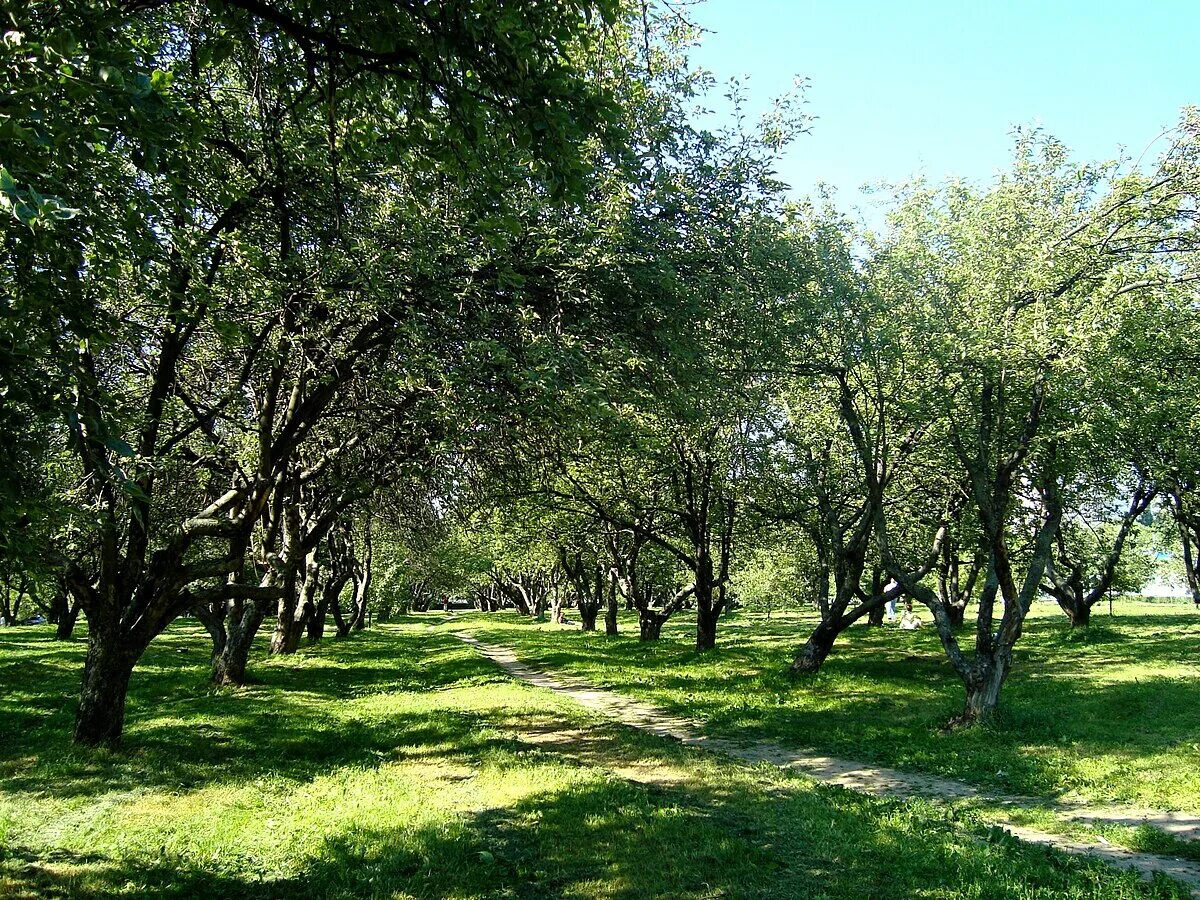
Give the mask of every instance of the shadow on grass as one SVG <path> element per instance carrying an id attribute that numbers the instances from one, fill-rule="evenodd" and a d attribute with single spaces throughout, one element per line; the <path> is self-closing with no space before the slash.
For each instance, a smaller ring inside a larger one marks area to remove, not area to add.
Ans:
<path id="1" fill-rule="evenodd" d="M 635 785 L 611 779 L 590 779 L 564 789 L 536 793 L 510 806 L 486 808 L 456 820 L 387 829 L 363 827 L 329 837 L 289 875 L 268 877 L 166 856 L 118 859 L 102 855 L 47 854 L 39 858 L 16 849 L 0 857 L 0 888 L 13 897 L 99 897 L 116 895 L 244 898 L 345 897 L 408 895 L 420 897 L 471 896 L 541 898 L 603 894 L 612 897 L 786 897 L 967 896 L 1184 897 L 1164 882 L 1152 886 L 1093 861 L 1069 858 L 977 828 L 964 828 L 933 813 L 866 799 L 849 793 L 784 783 L 760 790 L 738 780 L 667 787 Z"/>
<path id="2" fill-rule="evenodd" d="M 317 897 L 482 895 L 500 897 L 617 896 L 846 897 L 923 895 L 997 897 L 1030 894 L 1029 884 L 1048 896 L 1146 896 L 1139 882 L 1104 867 L 991 836 L 916 805 L 883 803 L 781 777 L 770 784 L 722 776 L 665 786 L 632 785 L 589 770 L 568 786 L 385 829 L 369 821 L 321 837 L 285 858 L 283 874 L 257 870 L 253 852 L 226 859 L 132 853 L 0 850 L 0 895 L 18 897 L 158 896 L 167 897 Z M 126 745 L 117 753 L 70 750 L 70 720 L 83 648 L 20 636 L 20 647 L 3 644 L 5 684 L 16 689 L 0 696 L 0 715 L 17 714 L 26 725 L 0 734 L 0 786 L 12 796 L 26 792 L 73 800 L 135 789 L 172 791 L 273 776 L 304 782 L 342 765 L 363 767 L 398 759 L 512 760 L 519 748 L 523 767 L 564 761 L 556 754 L 520 746 L 495 728 L 532 731 L 549 713 L 497 707 L 481 692 L 465 710 L 440 701 L 442 690 L 507 682 L 492 665 L 448 635 L 390 629 L 320 646 L 288 659 L 255 662 L 260 684 L 240 691 L 207 689 L 207 644 L 201 631 L 175 628 L 152 648 L 133 680 Z M 687 664 L 691 651 L 629 642 L 606 645 L 630 665 Z M 723 672 L 691 671 L 673 676 L 671 697 L 688 689 L 708 695 L 734 689 Z M 779 727 L 784 714 L 796 716 L 793 728 L 817 727 L 817 710 L 752 710 L 741 717 L 729 706 L 730 724 L 759 714 L 764 726 Z M 636 759 L 663 753 L 661 740 L 625 737 L 621 751 Z M 700 660 L 746 666 L 757 657 L 723 650 Z M 599 640 L 573 637 L 563 658 L 601 645 Z M 431 703 L 415 711 L 389 695 L 428 695 Z"/>
<path id="3" fill-rule="evenodd" d="M 1194 736 L 1200 732 L 1200 705 L 1195 703 L 1195 678 L 1181 674 L 1200 657 L 1200 623 L 1177 613 L 1099 618 L 1085 633 L 1053 618 L 1033 618 L 1019 646 L 998 717 L 991 727 L 944 732 L 943 725 L 961 711 L 965 693 L 931 629 L 907 634 L 891 628 L 854 627 L 842 637 L 820 674 L 796 679 L 787 672 L 792 654 L 807 635 L 805 622 L 765 625 L 752 632 L 737 626 L 719 633 L 717 650 L 699 655 L 686 644 L 689 634 L 676 622 L 658 643 L 643 644 L 628 634 L 612 639 L 567 630 L 548 634 L 500 620 L 475 619 L 471 627 L 484 640 L 513 646 L 521 658 L 548 669 L 576 675 L 614 691 L 649 700 L 670 713 L 701 719 L 712 734 L 736 740 L 768 740 L 796 748 L 813 748 L 861 760 L 959 777 L 1001 792 L 1057 796 L 1087 780 L 1098 797 L 1131 795 L 1149 759 L 1176 760 L 1185 772 L 1195 753 Z M 1172 802 L 1173 788 L 1163 787 L 1153 805 Z M 1108 785 L 1106 773 L 1121 772 L 1127 784 Z M 1177 802 L 1190 804 L 1187 789 Z"/>
<path id="4" fill-rule="evenodd" d="M 394 693 L 431 695 L 448 686 L 482 685 L 502 679 L 493 667 L 450 637 L 407 632 L 363 633 L 344 640 L 329 640 L 290 658 L 252 661 L 257 683 L 243 689 L 215 690 L 208 682 L 209 646 L 203 632 L 186 626 L 171 630 L 151 646 L 131 681 L 124 741 L 117 751 L 77 749 L 70 744 L 84 646 L 25 636 L 18 642 L 0 642 L 0 683 L 8 687 L 0 696 L 0 788 L 9 792 L 33 792 L 59 798 L 98 796 L 106 792 L 148 788 L 186 789 L 268 775 L 304 780 L 341 765 L 361 765 L 399 757 L 398 748 L 431 748 L 422 753 L 483 753 L 489 745 L 482 712 L 431 709 L 427 712 L 381 711 L 371 708 L 371 697 Z"/>

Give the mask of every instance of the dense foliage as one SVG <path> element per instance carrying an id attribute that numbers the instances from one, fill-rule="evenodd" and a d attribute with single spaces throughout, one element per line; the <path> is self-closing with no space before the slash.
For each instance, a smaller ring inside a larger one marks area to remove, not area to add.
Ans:
<path id="1" fill-rule="evenodd" d="M 1138 590 L 1162 556 L 1176 556 L 1200 604 L 1195 352 L 1200 120 L 1188 109 L 1154 164 L 1080 164 L 1052 137 L 1019 132 L 1010 168 L 991 184 L 901 185 L 884 228 L 870 231 L 822 202 L 791 201 L 772 171 L 777 153 L 807 127 L 798 97 L 785 95 L 759 124 L 747 123 L 733 88 L 731 125 L 707 129 L 700 108 L 715 85 L 686 60 L 695 32 L 680 12 L 575 0 L 420 5 L 224 2 L 32 3 L 10 13 L 2 43 L 0 334 L 0 555 L 5 620 L 40 606 L 67 637 L 82 612 L 90 642 L 74 736 L 85 745 L 119 740 L 130 673 L 153 640 L 180 615 L 196 616 L 212 636 L 214 681 L 242 684 L 254 635 L 269 620 L 276 655 L 322 637 L 330 617 L 343 637 L 395 612 L 467 603 L 617 629 L 620 605 L 637 612 L 641 638 L 654 641 L 672 616 L 694 612 L 698 652 L 715 647 L 721 616 L 741 604 L 768 610 L 810 603 L 820 616 L 792 668 L 817 672 L 844 630 L 901 600 L 924 605 L 966 694 L 965 724 L 992 716 L 1031 603 L 1052 596 L 1076 627 L 1112 592 Z"/>

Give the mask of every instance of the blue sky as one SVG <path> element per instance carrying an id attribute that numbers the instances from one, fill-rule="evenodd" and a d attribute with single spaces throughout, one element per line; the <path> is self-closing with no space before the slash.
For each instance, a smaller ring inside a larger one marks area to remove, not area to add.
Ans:
<path id="1" fill-rule="evenodd" d="M 816 117 L 811 134 L 800 138 L 780 165 L 780 174 L 799 194 L 808 192 L 820 181 L 837 187 L 840 206 L 862 203 L 857 189 L 863 182 L 900 181 L 918 172 L 938 182 L 954 174 L 973 179 L 989 178 L 1007 162 L 1013 126 L 1036 123 L 1068 144 L 1080 159 L 1112 159 L 1122 146 L 1136 158 L 1161 131 L 1176 121 L 1181 106 L 1200 103 L 1200 0 L 1146 0 L 1142 2 L 982 2 L 849 0 L 709 0 L 691 9 L 692 19 L 714 33 L 706 34 L 692 61 L 713 71 L 719 81 L 747 74 L 752 110 L 757 111 L 790 87 L 794 74 L 810 78 L 808 111 Z"/>

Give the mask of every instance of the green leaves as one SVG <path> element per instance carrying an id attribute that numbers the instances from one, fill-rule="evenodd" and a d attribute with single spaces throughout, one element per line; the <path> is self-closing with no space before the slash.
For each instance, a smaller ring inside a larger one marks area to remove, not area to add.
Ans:
<path id="1" fill-rule="evenodd" d="M 134 458 L 136 454 L 130 445 L 122 439 L 117 437 L 109 437 L 104 442 L 105 446 L 122 457 L 129 459 Z"/>
<path id="2" fill-rule="evenodd" d="M 0 209 L 9 212 L 12 217 L 30 228 L 47 227 L 54 223 L 73 218 L 79 214 L 80 210 L 69 207 L 56 197 L 44 196 L 31 186 L 20 187 L 7 169 L 0 165 Z"/>

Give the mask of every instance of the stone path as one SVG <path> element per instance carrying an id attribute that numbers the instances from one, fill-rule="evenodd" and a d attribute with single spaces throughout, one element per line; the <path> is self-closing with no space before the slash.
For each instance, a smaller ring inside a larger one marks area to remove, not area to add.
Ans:
<path id="1" fill-rule="evenodd" d="M 902 798 L 917 796 L 953 800 L 978 800 L 1015 809 L 1047 807 L 1047 802 L 1038 798 L 990 795 L 957 780 L 897 770 L 765 743 L 748 745 L 703 735 L 701 724 L 623 695 L 598 688 L 575 679 L 538 670 L 520 661 L 510 649 L 481 642 L 468 633 L 459 632 L 454 635 L 514 676 L 530 684 L 556 692 L 628 726 L 753 763 L 765 763 L 800 772 L 819 781 L 879 797 Z M 1022 826 L 1004 825 L 1005 829 L 1022 840 L 1053 847 L 1068 853 L 1091 856 L 1118 866 L 1133 868 L 1146 877 L 1161 872 L 1190 886 L 1195 897 L 1200 898 L 1200 863 L 1153 854 L 1135 852 L 1097 842 L 1082 841 Z M 1174 812 L 1118 808 L 1094 808 L 1064 803 L 1049 804 L 1061 817 L 1092 823 L 1106 822 L 1127 825 L 1150 824 L 1188 840 L 1200 840 L 1200 816 Z"/>

